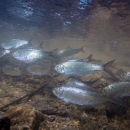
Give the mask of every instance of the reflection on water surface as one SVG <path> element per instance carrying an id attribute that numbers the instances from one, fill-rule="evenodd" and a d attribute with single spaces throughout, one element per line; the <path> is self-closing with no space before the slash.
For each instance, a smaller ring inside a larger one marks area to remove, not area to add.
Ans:
<path id="1" fill-rule="evenodd" d="M 62 1 L 53 1 L 53 0 L 42 2 L 38 1 L 36 2 L 20 0 L 19 1 L 11 0 L 10 4 L 6 2 L 2 2 L 6 5 L 4 11 L 5 9 L 4 15 L 1 16 L 0 26 L 1 30 L 0 31 L 0 37 L 2 42 L 6 39 L 15 38 L 25 39 L 27 40 L 33 37 L 33 44 L 39 44 L 39 42 L 43 41 L 43 45 L 45 49 L 49 50 L 53 49 L 57 47 L 60 49 L 64 49 L 68 46 L 73 47 L 79 47 L 83 46 L 86 53 L 86 55 L 93 54 L 95 58 L 100 59 L 103 61 L 107 61 L 115 58 L 117 62 L 129 62 L 129 58 L 128 56 L 130 52 L 129 45 L 130 35 L 129 37 L 130 32 L 130 28 L 129 24 L 130 20 L 130 15 L 129 6 L 124 2 L 117 2 L 107 1 L 103 4 L 101 1 L 97 2 L 90 0 L 80 0 L 68 2 L 66 1 L 60 2 Z M 79 57 L 86 57 L 82 54 L 76 56 Z M 106 7 L 107 4 L 110 7 Z"/>

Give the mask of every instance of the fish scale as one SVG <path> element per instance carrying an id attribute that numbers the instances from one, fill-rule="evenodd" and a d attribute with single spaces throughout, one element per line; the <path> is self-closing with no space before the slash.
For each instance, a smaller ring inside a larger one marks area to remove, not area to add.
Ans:
<path id="1" fill-rule="evenodd" d="M 28 44 L 28 41 L 24 40 L 16 39 L 10 39 L 12 40 L 8 40 L 2 43 L 1 46 L 2 48 L 6 49 L 10 49 L 17 48 L 24 45 Z"/>
<path id="2" fill-rule="evenodd" d="M 60 87 L 54 88 L 53 91 L 54 95 L 61 99 L 62 100 L 68 103 L 71 103 L 79 105 L 87 105 L 85 106 L 92 105 L 96 105 L 104 103 L 108 101 L 120 104 L 121 105 L 126 106 L 126 105 L 120 97 L 120 96 L 123 92 L 125 90 L 120 90 L 110 95 L 106 94 L 101 94 L 103 93 L 89 91 L 81 89 L 76 87 L 62 86 Z"/>
<path id="3" fill-rule="evenodd" d="M 68 75 L 82 75 L 91 73 L 95 72 L 99 70 L 103 70 L 103 66 L 89 63 L 84 62 L 80 62 L 76 61 L 78 62 L 74 61 L 68 61 L 57 65 L 56 67 L 55 65 L 55 70 L 60 73 Z"/>
<path id="4" fill-rule="evenodd" d="M 66 86 L 74 87 L 88 91 L 90 91 L 98 93 L 100 92 L 98 91 L 94 88 L 91 86 L 90 86 L 87 84 L 83 82 L 73 79 L 72 79 L 68 81 L 66 81 Z"/>
<path id="5" fill-rule="evenodd" d="M 114 61 L 114 60 L 108 62 L 108 63 L 101 65 L 95 64 L 88 62 L 81 61 L 77 61 L 69 60 L 71 61 L 62 62 L 56 65 L 55 65 L 54 69 L 59 73 L 72 76 L 81 76 L 87 74 L 95 73 L 95 72 L 103 70 L 113 77 L 114 77 L 114 76 L 108 68 L 110 66 L 111 66 Z"/>
<path id="6" fill-rule="evenodd" d="M 47 57 L 47 53 L 43 52 L 42 50 L 34 49 L 20 49 L 12 53 L 13 57 L 16 59 L 24 62 L 27 63 L 35 62 L 37 60 L 41 58 L 43 58 Z"/>

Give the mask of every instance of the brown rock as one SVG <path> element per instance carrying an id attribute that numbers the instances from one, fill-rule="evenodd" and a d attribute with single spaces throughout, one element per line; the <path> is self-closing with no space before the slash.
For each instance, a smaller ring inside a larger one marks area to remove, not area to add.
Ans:
<path id="1" fill-rule="evenodd" d="M 96 81 L 102 77 L 103 73 L 101 72 L 96 72 L 98 73 L 90 74 L 86 74 L 86 75 L 81 77 L 81 80 L 85 82 L 92 83 L 96 82 Z"/>
<path id="2" fill-rule="evenodd" d="M 0 130 L 10 130 L 10 119 L 9 118 L 4 112 L 0 111 Z"/>
<path id="3" fill-rule="evenodd" d="M 7 110 L 7 112 L 9 115 L 11 119 L 11 129 L 14 130 L 37 130 L 40 124 L 43 120 L 43 114 L 37 110 L 30 106 L 28 105 L 22 104 L 11 108 Z"/>

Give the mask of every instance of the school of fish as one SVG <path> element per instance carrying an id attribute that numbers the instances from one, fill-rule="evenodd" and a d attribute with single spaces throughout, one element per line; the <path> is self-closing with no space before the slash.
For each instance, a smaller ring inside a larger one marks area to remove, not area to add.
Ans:
<path id="1" fill-rule="evenodd" d="M 112 102 L 123 106 L 127 106 L 125 102 L 123 101 L 123 97 L 130 96 L 130 72 L 127 72 L 121 75 L 124 81 L 122 82 L 117 82 L 109 85 L 102 89 L 101 93 L 96 89 L 90 85 L 87 84 L 77 79 L 81 76 L 88 74 L 92 74 L 98 71 L 103 71 L 105 72 L 114 78 L 114 76 L 110 70 L 109 69 L 109 68 L 113 63 L 116 60 L 112 60 L 107 63 L 103 64 L 100 64 L 92 63 L 92 54 L 90 54 L 87 58 L 81 59 L 72 59 L 64 60 L 64 58 L 66 58 L 70 56 L 72 56 L 80 52 L 81 52 L 85 53 L 83 49 L 83 47 L 74 49 L 69 47 L 68 47 L 64 50 L 60 50 L 59 52 L 57 48 L 51 51 L 46 51 L 41 47 L 33 47 L 31 44 L 32 38 L 28 41 L 20 39 L 12 39 L 5 41 L 0 44 L 1 47 L 0 52 L 0 58 L 2 58 L 7 55 L 11 55 L 14 59 L 27 65 L 27 67 L 23 68 L 30 74 L 39 76 L 50 75 L 51 71 L 55 71 L 56 72 L 60 75 L 65 75 L 70 77 L 72 76 L 77 77 L 70 80 L 65 81 L 61 86 L 55 87 L 52 91 L 54 95 L 65 102 L 79 105 L 83 105 L 87 106 L 92 105 L 92 106 L 102 104 L 108 102 Z M 19 66 L 14 67 L 14 66 L 9 64 L 9 65 L 5 64 L 1 69 L 2 73 L 11 76 L 21 76 L 25 74 L 21 71 Z M 43 60 L 48 61 L 42 65 L 35 64 L 31 64 L 39 60 Z"/>

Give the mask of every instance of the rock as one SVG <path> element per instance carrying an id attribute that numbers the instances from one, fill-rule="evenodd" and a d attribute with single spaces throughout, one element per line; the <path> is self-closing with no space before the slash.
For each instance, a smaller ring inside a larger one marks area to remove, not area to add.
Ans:
<path id="1" fill-rule="evenodd" d="M 60 82 L 65 81 L 68 77 L 69 76 L 59 74 L 55 79 Z"/>
<path id="2" fill-rule="evenodd" d="M 6 115 L 8 114 L 3 113 L 5 112 L 0 111 L 0 130 L 10 130 L 10 120 L 8 116 Z"/>
<path id="3" fill-rule="evenodd" d="M 101 71 L 93 74 L 86 74 L 86 75 L 81 77 L 81 79 L 83 82 L 92 83 L 96 82 L 96 81 L 102 77 L 103 73 Z"/>
<path id="4" fill-rule="evenodd" d="M 63 116 L 67 115 L 67 111 L 66 107 L 65 102 L 60 102 L 60 99 L 58 103 L 57 99 L 56 101 L 54 100 L 50 100 L 44 97 L 44 100 L 38 100 L 35 102 L 29 105 L 33 106 L 38 110 L 45 114 L 50 115 L 56 115 Z"/>
<path id="5" fill-rule="evenodd" d="M 55 117 L 52 116 L 48 116 L 47 120 L 51 122 L 55 121 Z"/>
<path id="6" fill-rule="evenodd" d="M 115 81 L 111 81 L 114 79 L 110 78 L 106 79 L 107 78 L 100 78 L 100 79 L 96 81 L 93 85 L 93 87 L 97 88 L 101 88 L 101 90 L 104 86 L 105 87 L 110 84 L 114 82 Z"/>
<path id="7" fill-rule="evenodd" d="M 10 116 L 11 122 L 11 130 L 37 130 L 40 124 L 43 120 L 44 118 L 42 113 L 30 106 L 25 104 L 23 104 L 10 108 L 6 111 L 9 116 Z"/>
<path id="8" fill-rule="evenodd" d="M 80 125 L 79 121 L 75 120 L 71 118 L 71 119 L 66 117 L 54 116 L 56 117 L 55 121 L 51 122 L 45 120 L 45 121 L 41 123 L 39 129 L 37 130 L 79 130 L 79 125 Z"/>

